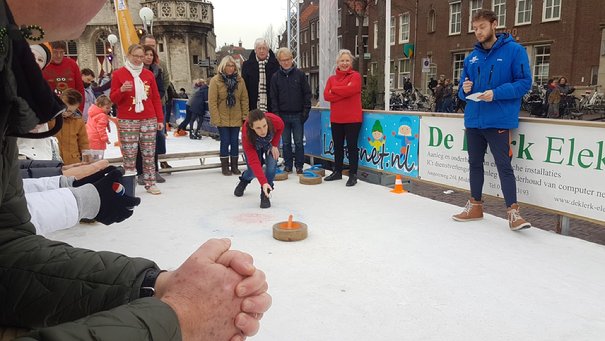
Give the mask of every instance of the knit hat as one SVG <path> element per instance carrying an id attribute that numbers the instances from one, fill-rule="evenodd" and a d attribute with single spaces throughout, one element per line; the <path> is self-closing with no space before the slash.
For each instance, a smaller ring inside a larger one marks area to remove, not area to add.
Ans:
<path id="1" fill-rule="evenodd" d="M 40 67 L 41 70 L 45 68 L 49 63 L 51 59 L 51 53 L 47 46 L 44 44 L 39 44 L 35 45 L 30 45 L 30 47 L 37 63 Z"/>

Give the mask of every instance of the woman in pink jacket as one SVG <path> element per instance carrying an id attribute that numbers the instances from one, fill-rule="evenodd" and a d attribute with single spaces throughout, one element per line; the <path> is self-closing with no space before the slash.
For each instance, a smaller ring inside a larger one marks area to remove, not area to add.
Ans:
<path id="1" fill-rule="evenodd" d="M 88 120 L 86 125 L 89 141 L 89 147 L 94 150 L 105 150 L 107 146 L 110 142 L 107 134 L 107 130 L 109 119 L 108 115 L 112 106 L 111 100 L 106 95 L 102 95 L 97 98 L 96 103 L 90 106 L 88 114 Z"/>
<path id="2" fill-rule="evenodd" d="M 330 117 L 332 133 L 332 138 L 334 142 L 334 150 L 335 168 L 332 174 L 323 179 L 326 181 L 330 181 L 342 179 L 342 174 L 344 154 L 344 142 L 346 137 L 349 163 L 349 178 L 345 186 L 354 186 L 357 182 L 356 172 L 357 173 L 359 157 L 358 138 L 361 127 L 362 121 L 361 86 L 361 77 L 359 73 L 352 69 L 352 65 L 353 57 L 350 51 L 344 49 L 339 51 L 337 59 L 337 67 L 334 75 L 329 77 L 324 91 L 324 98 L 330 102 Z"/>

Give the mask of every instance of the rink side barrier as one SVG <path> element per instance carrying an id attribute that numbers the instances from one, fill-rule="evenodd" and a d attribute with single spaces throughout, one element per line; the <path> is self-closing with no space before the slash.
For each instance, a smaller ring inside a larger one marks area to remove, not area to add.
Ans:
<path id="1" fill-rule="evenodd" d="M 575 218 L 605 225 L 605 123 L 584 121 L 529 118 L 522 117 L 518 129 L 513 130 L 511 135 L 512 163 L 517 182 L 517 198 L 520 203 L 533 206 L 560 215 L 563 219 L 563 229 L 568 228 L 568 218 Z M 409 180 L 424 182 L 469 191 L 469 170 L 464 127 L 463 115 L 425 112 L 401 112 L 366 110 L 363 114 L 363 120 L 358 143 L 360 171 L 364 169 L 382 174 L 400 175 Z M 333 161 L 333 147 L 328 108 L 312 108 L 309 119 L 305 124 L 305 154 L 312 159 L 317 158 Z M 484 161 L 485 173 L 484 194 L 501 198 L 499 175 L 489 148 Z"/>

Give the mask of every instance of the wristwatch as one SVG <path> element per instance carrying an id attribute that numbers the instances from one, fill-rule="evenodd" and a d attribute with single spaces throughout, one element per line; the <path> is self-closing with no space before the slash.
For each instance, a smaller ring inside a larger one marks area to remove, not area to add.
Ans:
<path id="1" fill-rule="evenodd" d="M 158 270 L 153 268 L 149 268 L 146 272 L 142 283 L 140 289 L 140 293 L 139 297 L 142 298 L 147 297 L 151 297 L 155 295 L 155 285 L 157 278 L 159 274 L 167 270 Z"/>

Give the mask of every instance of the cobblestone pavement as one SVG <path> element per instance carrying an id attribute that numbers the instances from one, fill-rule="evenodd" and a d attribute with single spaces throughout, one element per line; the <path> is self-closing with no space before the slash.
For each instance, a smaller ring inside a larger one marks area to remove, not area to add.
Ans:
<path id="1" fill-rule="evenodd" d="M 452 215 L 460 213 L 469 197 L 469 192 L 455 189 L 453 193 L 449 194 L 443 193 L 450 188 L 420 182 L 412 181 L 412 184 L 403 184 L 409 192 L 435 200 L 448 203 L 459 206 L 459 209 L 452 210 Z M 600 244 L 605 246 L 605 225 L 601 225 L 577 219 L 570 219 L 570 229 L 569 236 Z M 535 227 L 545 230 L 555 232 L 556 230 L 558 218 L 556 214 L 541 209 L 521 206 L 521 215 Z M 484 212 L 506 219 L 507 219 L 505 204 L 502 198 L 489 197 L 487 196 L 483 198 L 484 202 Z"/>

